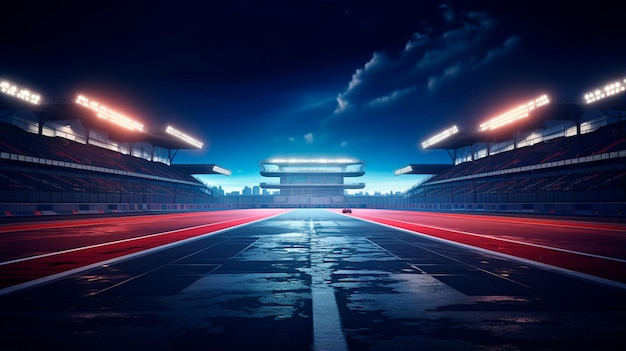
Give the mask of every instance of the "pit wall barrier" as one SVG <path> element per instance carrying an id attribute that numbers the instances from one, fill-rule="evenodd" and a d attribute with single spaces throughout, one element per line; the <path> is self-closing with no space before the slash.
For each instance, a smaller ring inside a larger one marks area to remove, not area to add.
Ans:
<path id="1" fill-rule="evenodd" d="M 169 212 L 184 211 L 205 211 L 235 209 L 266 208 L 349 208 L 394 209 L 439 212 L 495 213 L 510 214 L 605 217 L 617 217 L 626 218 L 626 202 L 568 203 L 424 203 L 415 203 L 404 201 L 398 196 L 393 202 L 390 197 L 386 199 L 377 199 L 373 197 L 360 197 L 348 198 L 342 203 L 325 204 L 291 205 L 279 202 L 274 204 L 271 197 L 265 197 L 266 201 L 244 202 L 234 202 L 228 197 L 218 197 L 211 203 L 190 203 L 186 204 L 122 203 L 113 204 L 109 203 L 74 203 L 52 204 L 22 203 L 0 203 L 0 217 L 97 214 L 116 213 L 151 212 L 165 211 Z"/>
<path id="2" fill-rule="evenodd" d="M 182 211 L 206 211 L 223 209 L 227 209 L 226 204 L 195 203 L 193 204 L 159 204 L 137 203 L 130 204 L 126 203 L 120 204 L 90 203 L 89 204 L 81 203 L 46 204 L 28 203 L 0 203 L 0 217 L 25 216 L 73 215 L 90 214 L 122 213 L 149 212 L 165 211 L 169 212 Z"/>

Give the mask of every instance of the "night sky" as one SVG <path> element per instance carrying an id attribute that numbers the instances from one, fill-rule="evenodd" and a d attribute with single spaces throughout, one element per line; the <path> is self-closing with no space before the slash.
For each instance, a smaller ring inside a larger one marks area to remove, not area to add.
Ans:
<path id="1" fill-rule="evenodd" d="M 298 1 L 212 1 L 94 2 L 37 4 L 22 1 L 2 10 L 3 33 L 0 37 L 0 77 L 40 92 L 46 98 L 71 100 L 80 92 L 143 122 L 150 129 L 159 129 L 168 123 L 204 142 L 203 150 L 180 150 L 173 163 L 216 163 L 233 171 L 232 177 L 214 175 L 201 178 L 207 183 L 233 191 L 265 181 L 259 174 L 258 161 L 273 157 L 351 156 L 366 161 L 365 190 L 370 193 L 405 190 L 422 178 L 413 175 L 393 176 L 393 171 L 410 163 L 451 163 L 446 150 L 421 150 L 420 142 L 455 123 L 463 130 L 476 130 L 479 123 L 546 92 L 552 97 L 581 99 L 584 92 L 626 75 L 625 19 L 615 2 L 602 1 L 574 2 L 530 1 L 360 1 L 302 0 Z"/>

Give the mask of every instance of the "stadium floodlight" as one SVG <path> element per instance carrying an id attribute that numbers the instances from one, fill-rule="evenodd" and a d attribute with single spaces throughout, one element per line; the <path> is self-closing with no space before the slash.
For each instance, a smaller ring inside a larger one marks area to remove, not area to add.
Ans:
<path id="1" fill-rule="evenodd" d="M 539 97 L 539 98 L 532 100 L 509 111 L 484 123 L 480 124 L 480 131 L 491 130 L 495 129 L 504 125 L 506 125 L 518 120 L 524 118 L 528 116 L 530 112 L 536 108 L 543 106 L 549 103 L 550 101 L 546 94 Z"/>
<path id="2" fill-rule="evenodd" d="M 409 173 L 413 171 L 413 169 L 411 165 L 408 165 L 400 169 L 394 171 L 394 175 L 398 176 L 401 175 Z"/>
<path id="3" fill-rule="evenodd" d="M 447 129 L 423 142 L 422 143 L 422 148 L 427 148 L 443 140 L 448 138 L 453 135 L 459 132 L 458 128 L 455 124 L 453 127 Z"/>
<path id="4" fill-rule="evenodd" d="M 618 81 L 613 82 L 606 85 L 602 88 L 599 88 L 585 94 L 584 93 L 585 103 L 589 104 L 608 97 L 624 92 L 626 89 L 626 79 L 623 79 L 622 82 Z"/>
<path id="5" fill-rule="evenodd" d="M 228 176 L 229 176 L 233 173 L 230 170 L 223 168 L 217 165 L 215 165 L 212 167 L 212 171 L 216 173 Z"/>
<path id="6" fill-rule="evenodd" d="M 32 104 L 39 104 L 41 99 L 41 95 L 30 90 L 19 86 L 6 80 L 0 80 L 0 91 L 5 94 L 18 98 Z"/>
<path id="7" fill-rule="evenodd" d="M 134 130 L 143 131 L 143 124 L 140 123 L 130 118 L 94 101 L 89 100 L 88 98 L 80 94 L 77 98 L 76 103 L 87 108 L 92 110 L 96 112 L 98 117 L 108 120 L 111 122 L 119 125 L 130 130 Z"/>
<path id="8" fill-rule="evenodd" d="M 166 129 L 166 133 L 170 134 L 194 146 L 198 148 L 202 148 L 203 144 L 203 142 L 199 141 L 188 135 L 168 125 Z"/>
<path id="9" fill-rule="evenodd" d="M 268 160 L 268 163 L 293 164 L 347 164 L 360 163 L 358 160 L 342 158 L 338 159 L 329 159 L 325 158 L 313 159 L 302 159 L 290 158 L 288 159 L 278 158 Z"/>

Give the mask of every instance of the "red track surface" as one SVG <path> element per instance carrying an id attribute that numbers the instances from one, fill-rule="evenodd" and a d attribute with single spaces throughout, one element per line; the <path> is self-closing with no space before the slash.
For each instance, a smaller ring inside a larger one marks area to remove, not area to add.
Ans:
<path id="1" fill-rule="evenodd" d="M 270 217 L 285 212 L 285 210 L 234 210 L 212 212 L 154 215 L 46 222 L 27 224 L 13 224 L 0 227 L 0 289 L 120 257 L 172 243 Z"/>
<path id="2" fill-rule="evenodd" d="M 626 224 L 621 224 L 576 221 L 560 219 L 519 218 L 501 216 L 431 213 L 424 212 L 363 209 L 355 209 L 351 216 L 423 234 L 525 259 L 626 284 Z"/>
<path id="3" fill-rule="evenodd" d="M 288 211 L 284 210 L 257 209 L 175 214 L 56 221 L 0 226 L 0 289 L 35 280 L 187 239 L 270 217 Z M 432 213 L 408 211 L 355 209 L 351 216 L 430 236 L 452 241 L 622 283 L 626 283 L 626 224 L 618 224 L 552 219 L 522 218 L 482 215 Z"/>

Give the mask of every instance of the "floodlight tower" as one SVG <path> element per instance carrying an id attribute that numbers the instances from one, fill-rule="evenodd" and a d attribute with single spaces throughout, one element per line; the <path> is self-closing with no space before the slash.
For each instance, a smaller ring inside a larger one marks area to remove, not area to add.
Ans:
<path id="1" fill-rule="evenodd" d="M 22 100 L 28 103 L 36 105 L 40 104 L 41 100 L 41 95 L 29 89 L 19 86 L 4 79 L 0 79 L 0 92 L 5 94 Z"/>
<path id="2" fill-rule="evenodd" d="M 500 127 L 510 124 L 520 119 L 527 118 L 532 110 L 539 107 L 543 106 L 549 103 L 550 101 L 547 95 L 543 95 L 538 98 L 530 101 L 506 112 L 481 124 L 480 125 L 480 131 L 493 130 Z"/>
<path id="3" fill-rule="evenodd" d="M 43 102 L 42 95 L 30 89 L 20 86 L 5 79 L 0 79 L 0 92 L 6 95 L 14 98 L 24 103 L 31 105 L 39 105 Z M 40 136 L 43 132 L 43 126 L 47 120 L 48 116 L 47 112 L 43 111 L 38 111 L 35 113 L 38 118 L 38 132 Z"/>
<path id="4" fill-rule="evenodd" d="M 537 98 L 529 101 L 483 123 L 479 127 L 479 132 L 488 132 L 506 126 L 510 126 L 515 122 L 529 117 L 531 112 L 532 111 L 538 108 L 546 105 L 550 103 L 550 100 L 548 96 L 544 94 Z M 516 130 L 513 135 L 514 139 L 514 148 L 517 148 L 517 138 L 520 131 Z"/>
<path id="5" fill-rule="evenodd" d="M 434 145 L 440 143 L 458 133 L 459 131 L 458 127 L 454 124 L 453 126 L 433 136 L 425 141 L 421 143 L 422 148 L 425 149 L 429 148 Z M 446 148 L 447 151 L 452 160 L 453 164 L 456 162 L 457 154 L 456 149 L 453 149 L 455 153 L 451 153 L 450 149 Z"/>
<path id="6" fill-rule="evenodd" d="M 197 148 L 202 148 L 203 144 L 204 143 L 180 131 L 169 125 L 168 125 L 165 132 L 176 137 Z"/>
<path id="7" fill-rule="evenodd" d="M 96 116 L 100 119 L 105 120 L 130 131 L 144 132 L 144 128 L 143 124 L 132 119 L 96 101 L 90 99 L 83 95 L 78 95 L 74 103 L 96 112 Z M 87 134 L 87 143 L 89 143 L 89 131 Z"/>
<path id="8" fill-rule="evenodd" d="M 184 141 L 185 143 L 195 147 L 196 148 L 201 149 L 203 146 L 203 142 L 200 141 L 179 130 L 175 128 L 168 124 L 165 131 L 167 134 L 171 135 L 180 140 Z M 174 158 L 178 151 L 178 149 L 172 154 L 170 149 L 168 149 L 168 157 L 171 164 Z"/>
<path id="9" fill-rule="evenodd" d="M 607 84 L 602 88 L 596 88 L 589 92 L 584 94 L 584 97 L 586 104 L 591 104 L 597 101 L 610 97 L 614 95 L 620 94 L 626 91 L 626 78 L 624 79 L 615 81 Z"/>
<path id="10" fill-rule="evenodd" d="M 83 95 L 79 95 L 76 100 L 77 104 L 92 110 L 96 112 L 97 117 L 108 121 L 131 131 L 136 131 L 143 132 L 144 128 L 143 124 L 138 122 L 95 101 L 91 100 Z"/>
<path id="11" fill-rule="evenodd" d="M 614 81 L 605 85 L 603 88 L 597 88 L 590 91 L 584 94 L 585 104 L 590 105 L 597 104 L 598 101 L 606 99 L 625 92 L 626 90 L 626 78 L 622 78 L 622 79 Z M 606 115 L 615 118 L 617 118 L 621 121 L 624 116 L 621 110 L 619 116 L 611 116 L 605 112 Z M 580 127 L 577 123 L 577 131 L 580 135 Z"/>

